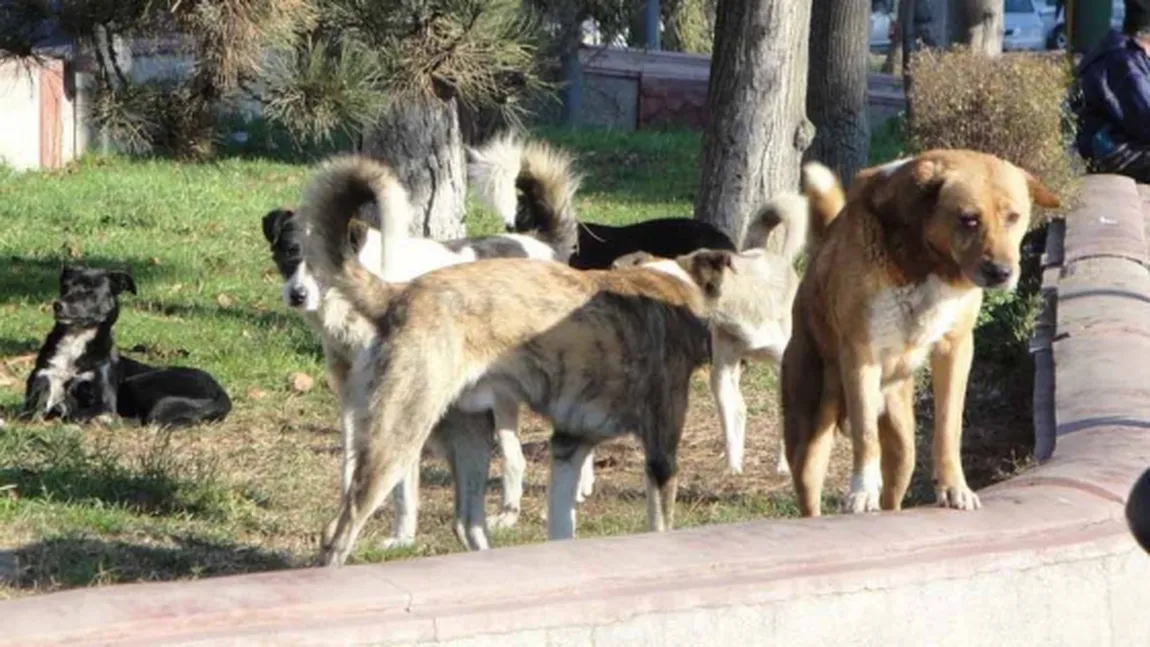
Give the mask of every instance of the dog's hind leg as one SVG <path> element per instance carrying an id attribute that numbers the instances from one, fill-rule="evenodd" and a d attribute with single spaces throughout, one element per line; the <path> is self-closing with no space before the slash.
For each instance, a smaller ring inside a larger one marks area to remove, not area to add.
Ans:
<path id="1" fill-rule="evenodd" d="M 556 429 L 551 439 L 552 464 L 548 489 L 548 510 L 547 514 L 548 536 L 550 540 L 574 538 L 576 525 L 575 510 L 575 503 L 582 466 L 593 446 L 577 437 Z"/>
<path id="2" fill-rule="evenodd" d="M 822 360 L 809 345 L 809 340 L 796 336 L 786 350 L 781 372 L 781 390 L 787 462 L 790 466 L 800 513 L 804 516 L 819 516 L 821 512 L 821 495 L 841 407 L 838 369 L 825 367 Z"/>
<path id="3" fill-rule="evenodd" d="M 497 398 L 492 412 L 494 416 L 495 432 L 504 460 L 502 478 L 502 496 L 500 513 L 492 523 L 492 528 L 508 528 L 515 525 L 520 515 L 526 462 L 522 450 L 522 445 L 517 434 L 518 424 L 519 402 L 502 398 Z"/>
<path id="4" fill-rule="evenodd" d="M 725 439 L 725 445 L 729 470 L 734 474 L 742 474 L 745 446 L 746 408 L 740 389 L 741 369 L 741 356 L 736 351 L 736 346 L 729 340 L 723 340 L 717 332 L 712 337 L 713 358 L 710 379 L 710 385 L 719 413 Z"/>
<path id="5" fill-rule="evenodd" d="M 640 432 L 645 447 L 648 515 L 649 529 L 654 532 L 665 532 L 674 526 L 674 515 L 677 492 L 677 449 L 685 422 L 689 385 L 686 381 L 679 389 L 679 396 L 672 393 L 668 400 L 671 404 L 667 412 L 649 412 L 648 419 L 655 424 Z"/>
<path id="6" fill-rule="evenodd" d="M 465 549 L 476 551 L 489 549 L 490 544 L 486 526 L 485 498 L 492 449 L 493 415 L 489 412 L 470 414 L 452 409 L 441 423 L 445 446 L 455 485 L 455 510 L 454 533 Z"/>
<path id="7" fill-rule="evenodd" d="M 912 377 L 898 384 L 887 387 L 885 395 L 885 409 L 879 420 L 879 439 L 882 449 L 881 462 L 883 481 L 880 503 L 882 510 L 899 510 L 910 483 L 915 465 L 915 423 L 913 407 L 914 382 Z"/>
<path id="8" fill-rule="evenodd" d="M 587 498 L 593 494 L 595 478 L 594 467 L 594 451 L 589 451 L 581 466 L 579 482 L 577 489 L 576 498 L 576 503 L 583 503 Z"/>
<path id="9" fill-rule="evenodd" d="M 392 492 L 395 514 L 392 536 L 383 540 L 380 545 L 385 549 L 414 546 L 418 522 L 419 489 L 420 477 L 420 460 L 418 455 L 408 466 L 403 477 L 396 485 Z"/>

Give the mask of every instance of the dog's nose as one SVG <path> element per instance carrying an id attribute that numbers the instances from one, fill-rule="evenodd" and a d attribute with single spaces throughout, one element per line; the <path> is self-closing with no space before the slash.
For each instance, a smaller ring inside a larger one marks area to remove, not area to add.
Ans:
<path id="1" fill-rule="evenodd" d="M 307 292 L 305 288 L 299 287 L 293 287 L 288 294 L 290 304 L 297 307 L 303 305 L 307 297 Z"/>
<path id="2" fill-rule="evenodd" d="M 996 286 L 1006 282 L 1011 276 L 1013 272 L 1010 265 L 988 261 L 984 261 L 980 267 L 980 272 L 988 286 Z"/>
<path id="3" fill-rule="evenodd" d="M 63 306 L 62 302 L 58 301 L 54 301 L 52 306 L 54 314 L 60 314 L 63 310 Z"/>

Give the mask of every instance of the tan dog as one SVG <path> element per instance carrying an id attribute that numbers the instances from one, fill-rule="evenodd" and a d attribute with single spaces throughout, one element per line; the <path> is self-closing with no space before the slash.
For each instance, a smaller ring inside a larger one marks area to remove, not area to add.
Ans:
<path id="1" fill-rule="evenodd" d="M 820 498 L 835 427 L 846 418 L 853 444 L 853 473 L 844 509 L 853 513 L 900 509 L 915 463 L 914 370 L 929 359 L 934 397 L 933 481 L 940 506 L 967 510 L 981 507 L 978 497 L 968 486 L 961 464 L 960 448 L 965 391 L 973 353 L 973 331 L 984 289 L 1013 289 L 1019 277 L 1020 243 L 1027 230 L 1033 204 L 1053 208 L 1060 204 L 1050 191 L 1026 171 L 994 156 L 964 150 L 937 150 L 860 172 L 846 197 L 831 171 L 815 163 L 804 168 L 805 191 L 811 203 L 811 257 L 794 305 L 794 331 L 782 363 L 782 398 L 786 444 L 801 513 L 808 516 L 820 515 Z"/>

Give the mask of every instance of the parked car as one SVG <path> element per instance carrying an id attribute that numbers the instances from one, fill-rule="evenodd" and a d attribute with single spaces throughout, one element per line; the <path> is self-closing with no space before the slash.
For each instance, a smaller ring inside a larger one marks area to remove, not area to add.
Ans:
<path id="1" fill-rule="evenodd" d="M 873 11 L 870 15 L 870 31 L 869 42 L 871 50 L 884 50 L 890 46 L 890 33 L 892 22 L 892 17 L 889 11 Z"/>
<path id="2" fill-rule="evenodd" d="M 1046 48 L 1047 35 L 1043 20 L 1033 0 L 1005 0 L 1004 19 L 1003 49 L 1011 51 L 1026 50 L 1041 50 Z"/>
<path id="3" fill-rule="evenodd" d="M 1049 17 L 1047 21 L 1047 49 L 1065 49 L 1067 45 L 1064 13 L 1060 13 L 1055 20 L 1054 11 L 1057 0 L 1042 0 L 1049 8 Z M 1124 21 L 1125 11 L 1125 3 L 1121 0 L 1112 0 L 1111 28 L 1120 30 Z M 1044 14 L 1047 9 L 1043 9 Z"/>

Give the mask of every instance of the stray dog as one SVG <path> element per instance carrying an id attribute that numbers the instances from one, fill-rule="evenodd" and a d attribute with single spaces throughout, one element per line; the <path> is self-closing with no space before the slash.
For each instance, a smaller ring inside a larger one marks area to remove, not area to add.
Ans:
<path id="1" fill-rule="evenodd" d="M 358 158 L 353 165 L 330 167 L 322 182 L 329 190 L 318 209 L 340 211 L 348 199 L 357 201 L 356 219 L 347 234 L 360 264 L 380 278 L 396 284 L 434 268 L 436 263 L 446 266 L 492 257 L 517 257 L 564 262 L 574 249 L 576 234 L 570 203 L 579 180 L 571 174 L 567 157 L 540 146 L 530 157 L 533 164 L 514 179 L 523 191 L 515 207 L 534 214 L 535 219 L 547 225 L 534 236 L 512 234 L 458 239 L 444 242 L 407 236 L 411 217 L 406 191 L 389 173 L 374 173 L 372 185 L 353 183 L 357 174 L 385 168 L 366 158 Z M 310 226 L 287 209 L 275 209 L 263 217 L 263 230 L 284 283 L 283 299 L 289 307 L 299 310 L 322 338 L 330 388 L 339 394 L 356 355 L 375 337 L 375 327 L 353 310 L 341 290 L 325 283 L 311 271 L 301 252 Z M 492 526 L 511 527 L 519 517 L 526 464 L 517 434 L 519 402 L 503 397 L 491 403 L 497 437 L 505 460 L 501 511 Z M 414 540 L 416 525 L 417 487 L 418 463 L 395 492 L 397 511 L 395 532 L 388 545 L 407 545 Z M 450 418 L 477 430 L 483 422 L 455 415 Z M 351 474 L 346 468 L 352 446 L 345 437 L 345 487 Z M 451 458 L 457 452 L 453 444 L 433 443 Z M 465 546 L 474 547 L 483 543 L 473 537 L 479 532 L 471 528 Z"/>
<path id="2" fill-rule="evenodd" d="M 859 172 L 847 196 L 831 171 L 815 163 L 803 168 L 804 190 L 811 204 L 810 258 L 794 304 L 794 332 L 783 357 L 781 390 L 787 453 L 802 515 L 817 516 L 835 426 L 846 422 L 853 445 L 853 472 L 844 508 L 851 513 L 900 509 L 915 464 L 914 371 L 929 358 L 934 399 L 933 481 L 939 506 L 968 510 L 980 507 L 979 497 L 969 488 L 961 464 L 960 448 L 965 391 L 973 352 L 973 329 L 985 289 L 1013 289 L 1019 277 L 1020 243 L 1027 230 L 1033 204 L 1054 209 L 1060 203 L 1042 183 L 1027 172 L 995 156 L 964 150 L 936 150 Z"/>
<path id="3" fill-rule="evenodd" d="M 792 306 L 800 279 L 793 265 L 806 243 L 809 216 L 808 203 L 803 195 L 785 194 L 775 199 L 750 222 L 746 233 L 744 251 L 731 256 L 732 272 L 724 281 L 721 295 L 711 309 L 709 324 L 711 339 L 711 365 L 710 385 L 719 413 L 724 435 L 729 469 L 736 474 L 742 473 L 745 446 L 746 406 L 740 390 L 742 363 L 745 359 L 768 360 L 779 366 L 792 329 Z M 616 268 L 664 262 L 645 252 L 637 252 L 620 258 L 612 265 Z M 770 233 L 780 224 L 784 226 L 785 239 L 780 253 L 768 252 L 766 245 Z M 781 433 L 775 472 L 783 475 L 789 472 Z M 701 252 L 695 252 L 684 257 L 689 264 L 692 255 Z"/>
<path id="4" fill-rule="evenodd" d="M 689 218 L 660 218 L 625 226 L 579 222 L 576 250 L 569 258 L 568 264 L 577 269 L 609 269 L 617 258 L 635 252 L 646 252 L 657 257 L 671 259 L 702 249 L 737 251 L 735 243 L 722 231 L 708 223 Z M 520 141 L 507 133 L 494 138 L 481 148 L 468 148 L 469 170 L 472 184 L 478 187 L 480 197 L 499 214 L 508 232 L 530 233 L 546 231 L 547 222 L 538 218 L 539 210 L 516 209 L 516 193 L 523 190 L 515 182 L 521 168 L 530 168 L 530 158 L 538 143 Z"/>
<path id="5" fill-rule="evenodd" d="M 34 418 L 59 418 L 67 421 L 108 420 L 113 415 L 138 419 L 141 423 L 175 427 L 223 419 L 230 412 L 231 402 L 226 392 L 209 374 L 197 369 L 178 367 L 156 369 L 127 358 L 121 358 L 114 344 L 112 329 L 119 316 L 118 296 L 126 291 L 136 294 L 136 285 L 128 272 L 65 266 L 59 278 L 59 298 L 53 304 L 55 323 L 40 350 L 33 370 L 26 384 L 24 415 Z"/>
<path id="6" fill-rule="evenodd" d="M 672 526 L 676 483 L 676 451 L 685 419 L 691 373 L 708 359 L 707 305 L 717 298 L 731 258 L 722 251 L 696 255 L 688 266 L 581 272 L 559 263 L 530 262 L 522 259 L 489 259 L 443 268 L 419 277 L 401 289 L 382 281 L 357 262 L 347 244 L 347 225 L 360 201 L 341 200 L 342 212 L 330 208 L 331 178 L 340 168 L 358 173 L 359 186 L 374 187 L 389 170 L 337 157 L 310 184 L 301 210 L 312 232 L 305 245 L 305 258 L 322 281 L 339 288 L 378 329 L 378 336 L 357 359 L 342 398 L 353 428 L 352 479 L 342 498 L 339 513 L 326 528 L 320 562 L 326 565 L 343 564 L 365 522 L 410 468 L 437 423 L 452 406 L 466 412 L 490 410 L 492 401 L 508 398 L 526 403 L 554 424 L 548 512 L 549 538 L 573 538 L 575 497 L 583 458 L 596 443 L 628 433 L 637 434 L 645 446 L 650 529 L 660 531 Z M 371 190 L 348 193 L 370 201 Z"/>

